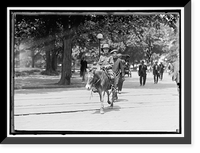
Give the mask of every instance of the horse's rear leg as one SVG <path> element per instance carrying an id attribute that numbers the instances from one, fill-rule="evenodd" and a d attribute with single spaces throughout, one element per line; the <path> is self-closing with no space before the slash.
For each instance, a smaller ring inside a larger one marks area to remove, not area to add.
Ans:
<path id="1" fill-rule="evenodd" d="M 108 104 L 111 104 L 109 96 L 110 96 L 110 95 L 109 91 L 106 91 L 107 95 L 107 100 Z"/>
<path id="2" fill-rule="evenodd" d="M 111 94 L 111 101 L 109 100 L 110 107 L 113 107 L 114 99 L 114 93 L 112 88 L 109 94 L 109 91 L 108 94 L 108 98 Z M 108 99 L 110 99 L 109 97 Z"/>
<path id="3" fill-rule="evenodd" d="M 104 114 L 104 105 L 103 104 L 105 92 L 103 95 L 103 92 L 99 92 L 101 105 L 100 109 L 100 113 L 103 114 Z"/>

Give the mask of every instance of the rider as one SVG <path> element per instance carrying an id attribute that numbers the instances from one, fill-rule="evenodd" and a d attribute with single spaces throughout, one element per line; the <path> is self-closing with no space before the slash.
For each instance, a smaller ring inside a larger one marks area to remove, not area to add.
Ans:
<path id="1" fill-rule="evenodd" d="M 114 84 L 114 80 L 115 76 L 113 70 L 112 70 L 114 63 L 113 57 L 110 53 L 110 48 L 108 44 L 104 44 L 102 48 L 103 52 L 99 59 L 99 61 L 97 62 L 101 69 L 104 68 L 107 70 L 107 74 L 108 74 L 110 81 L 111 79 L 111 83 L 112 85 Z M 95 88 L 93 91 L 96 92 Z"/>

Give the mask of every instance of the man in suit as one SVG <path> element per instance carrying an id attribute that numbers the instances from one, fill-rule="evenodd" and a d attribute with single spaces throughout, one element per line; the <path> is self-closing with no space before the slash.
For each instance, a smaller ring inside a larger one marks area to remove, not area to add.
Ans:
<path id="1" fill-rule="evenodd" d="M 154 84 L 157 84 L 158 82 L 158 80 L 160 68 L 157 61 L 156 61 L 154 65 L 153 66 L 153 70 L 154 80 Z"/>
<path id="2" fill-rule="evenodd" d="M 115 73 L 114 86 L 116 90 L 119 82 L 120 76 L 121 74 L 123 79 L 124 77 L 124 68 L 122 62 L 123 61 L 119 58 L 117 57 L 121 55 L 117 55 L 117 50 L 115 49 L 110 52 L 112 55 L 114 60 L 113 71 Z M 117 92 L 114 94 L 116 94 L 115 96 L 117 100 L 118 97 L 117 96 Z"/>
<path id="3" fill-rule="evenodd" d="M 160 75 L 159 76 L 161 81 L 163 79 L 163 75 L 165 68 L 165 67 L 162 62 L 159 64 L 160 70 Z"/>
<path id="4" fill-rule="evenodd" d="M 87 70 L 86 71 L 87 67 L 87 62 L 85 58 L 85 56 L 83 56 L 81 60 L 81 66 L 80 70 L 82 78 L 82 82 L 86 81 L 85 80 L 85 74 Z"/>
<path id="5" fill-rule="evenodd" d="M 124 71 L 124 72 L 123 74 L 121 70 L 120 75 L 120 76 L 118 84 L 118 88 L 117 86 L 118 90 L 118 94 L 121 94 L 122 89 L 123 85 L 124 80 L 125 82 L 125 76 L 124 78 L 125 74 L 125 60 L 122 59 L 122 54 L 117 54 L 118 58 L 121 59 L 122 66 Z"/>
<path id="6" fill-rule="evenodd" d="M 140 77 L 140 86 L 144 85 L 142 86 L 144 86 L 146 82 L 146 77 L 147 73 L 146 75 L 147 66 L 143 63 L 145 62 L 143 60 L 139 66 L 139 69 L 138 74 Z"/>

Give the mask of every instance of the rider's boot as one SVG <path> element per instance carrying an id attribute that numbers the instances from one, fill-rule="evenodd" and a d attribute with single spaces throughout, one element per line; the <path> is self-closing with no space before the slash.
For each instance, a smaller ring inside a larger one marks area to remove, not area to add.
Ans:
<path id="1" fill-rule="evenodd" d="M 99 91 L 94 87 L 93 86 L 92 90 L 95 94 L 96 93 Z"/>

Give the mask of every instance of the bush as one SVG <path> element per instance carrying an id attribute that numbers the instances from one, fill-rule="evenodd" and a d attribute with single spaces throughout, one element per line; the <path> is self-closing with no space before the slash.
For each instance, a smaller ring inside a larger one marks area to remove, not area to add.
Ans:
<path id="1" fill-rule="evenodd" d="M 46 70 L 39 73 L 42 75 L 51 75 L 52 76 L 59 75 L 59 72 L 55 71 L 46 71 Z"/>
<path id="2" fill-rule="evenodd" d="M 15 68 L 15 72 L 14 72 L 16 77 L 22 76 L 26 76 L 34 74 L 37 74 L 41 72 L 42 70 L 43 69 L 35 68 Z"/>

